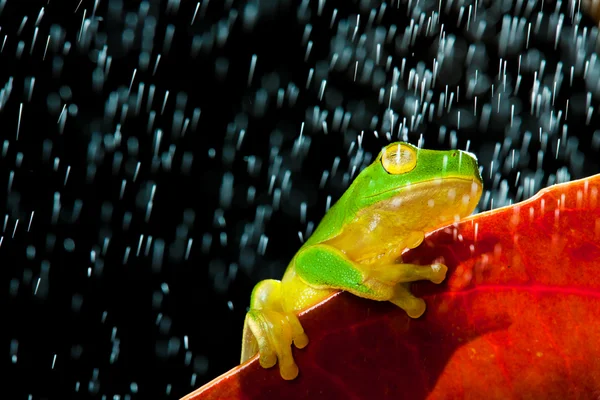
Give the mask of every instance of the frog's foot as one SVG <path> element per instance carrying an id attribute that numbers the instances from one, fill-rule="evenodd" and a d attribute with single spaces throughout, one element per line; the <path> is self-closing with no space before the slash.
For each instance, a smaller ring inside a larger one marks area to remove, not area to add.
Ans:
<path id="1" fill-rule="evenodd" d="M 428 280 L 436 284 L 440 283 L 445 279 L 448 268 L 445 265 L 437 263 L 424 266 L 420 265 L 400 263 L 400 264 L 369 266 L 368 273 L 369 278 L 377 279 L 385 284 L 394 285 L 398 283 L 411 282 L 421 280 Z"/>
<path id="2" fill-rule="evenodd" d="M 283 379 L 290 380 L 294 379 L 298 374 L 298 368 L 292 356 L 291 347 L 292 341 L 297 348 L 304 348 L 308 343 L 308 339 L 298 319 L 295 314 L 263 309 L 251 309 L 247 314 L 245 325 L 245 330 L 249 329 L 256 340 L 260 356 L 259 360 L 260 364 L 263 368 L 269 368 L 279 362 L 280 373 Z M 244 357 L 243 353 L 242 362 Z"/>
<path id="3" fill-rule="evenodd" d="M 401 264 L 383 265 L 370 265 L 364 274 L 369 277 L 365 283 L 374 289 L 380 296 L 396 305 L 406 311 L 409 316 L 413 318 L 418 318 L 423 314 L 426 308 L 425 301 L 412 295 L 409 288 L 409 283 L 421 280 L 428 280 L 434 283 L 439 284 L 446 278 L 447 268 L 444 264 L 419 265 L 400 263 Z"/>

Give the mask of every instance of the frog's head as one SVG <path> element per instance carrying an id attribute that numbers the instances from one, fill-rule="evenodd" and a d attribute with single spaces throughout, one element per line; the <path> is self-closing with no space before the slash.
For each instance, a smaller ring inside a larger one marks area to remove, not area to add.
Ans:
<path id="1" fill-rule="evenodd" d="M 351 203 L 351 209 L 368 218 L 372 215 L 376 218 L 399 218 L 403 225 L 425 230 L 431 230 L 451 223 L 472 213 L 479 201 L 482 191 L 482 180 L 475 156 L 468 152 L 457 150 L 440 151 L 421 149 L 405 142 L 395 142 L 383 148 L 374 162 L 360 173 L 353 183 L 352 198 L 347 200 Z"/>

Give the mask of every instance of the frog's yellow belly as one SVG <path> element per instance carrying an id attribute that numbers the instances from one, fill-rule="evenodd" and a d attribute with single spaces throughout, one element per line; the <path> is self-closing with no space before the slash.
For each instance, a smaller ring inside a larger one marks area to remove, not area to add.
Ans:
<path id="1" fill-rule="evenodd" d="M 401 261 L 401 254 L 408 248 L 413 248 L 418 246 L 424 239 L 424 233 L 421 231 L 410 231 L 401 226 L 390 227 L 382 225 L 380 228 L 367 231 L 358 225 L 348 229 L 344 229 L 341 234 L 324 243 L 341 250 L 347 257 L 355 263 L 365 265 L 388 265 L 397 263 Z"/>

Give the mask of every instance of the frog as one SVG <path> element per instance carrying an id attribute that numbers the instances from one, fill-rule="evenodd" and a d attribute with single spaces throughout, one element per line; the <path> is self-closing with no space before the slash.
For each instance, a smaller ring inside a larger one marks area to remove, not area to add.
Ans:
<path id="1" fill-rule="evenodd" d="M 430 265 L 419 265 L 402 262 L 402 252 L 420 246 L 427 234 L 456 222 L 474 212 L 482 195 L 483 183 L 476 155 L 464 150 L 432 150 L 418 147 L 406 142 L 394 142 L 383 147 L 374 161 L 358 174 L 344 193 L 326 213 L 312 235 L 304 242 L 288 264 L 281 280 L 268 279 L 258 282 L 252 291 L 243 329 L 241 364 L 259 354 L 260 367 L 270 368 L 278 363 L 281 377 L 285 380 L 294 380 L 300 372 L 292 353 L 292 344 L 299 349 L 306 347 L 310 341 L 297 315 L 315 306 L 337 292 L 344 291 L 366 299 L 390 302 L 403 310 L 412 318 L 419 318 L 426 310 L 426 301 L 411 294 L 410 286 L 412 282 L 424 280 L 439 284 L 445 280 L 448 269 L 446 265 L 437 262 Z"/>

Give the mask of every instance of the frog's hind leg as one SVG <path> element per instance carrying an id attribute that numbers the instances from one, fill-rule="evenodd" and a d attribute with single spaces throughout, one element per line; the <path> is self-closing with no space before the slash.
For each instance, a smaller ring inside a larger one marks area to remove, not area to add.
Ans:
<path id="1" fill-rule="evenodd" d="M 298 349 L 305 347 L 308 343 L 308 339 L 296 315 L 288 312 L 284 312 L 281 301 L 281 282 L 276 280 L 265 280 L 258 283 L 252 292 L 250 309 L 246 315 L 244 326 L 241 360 L 242 363 L 255 355 L 258 350 L 260 356 L 259 360 L 262 368 L 270 368 L 279 361 L 280 374 L 285 379 L 294 379 L 298 373 L 298 368 L 294 361 L 291 351 L 292 341 Z"/>

